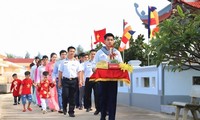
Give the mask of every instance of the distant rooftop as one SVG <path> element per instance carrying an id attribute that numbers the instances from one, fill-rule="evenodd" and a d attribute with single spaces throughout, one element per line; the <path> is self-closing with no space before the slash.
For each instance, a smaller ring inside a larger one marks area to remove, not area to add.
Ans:
<path id="1" fill-rule="evenodd" d="M 3 60 L 6 61 L 7 61 L 15 63 L 32 63 L 34 59 L 32 58 L 7 58 Z"/>

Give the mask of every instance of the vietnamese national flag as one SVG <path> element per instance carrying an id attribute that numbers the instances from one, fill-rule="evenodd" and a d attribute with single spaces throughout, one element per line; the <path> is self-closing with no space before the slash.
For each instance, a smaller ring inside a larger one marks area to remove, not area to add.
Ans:
<path id="1" fill-rule="evenodd" d="M 99 42 L 105 43 L 104 42 L 104 36 L 106 33 L 106 28 L 96 31 L 94 29 L 95 40 L 97 40 L 93 43 L 96 44 Z"/>

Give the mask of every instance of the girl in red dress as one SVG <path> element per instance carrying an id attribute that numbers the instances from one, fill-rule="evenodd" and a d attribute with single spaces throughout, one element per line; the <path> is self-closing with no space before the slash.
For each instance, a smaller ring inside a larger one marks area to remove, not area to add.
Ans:
<path id="1" fill-rule="evenodd" d="M 38 89 L 41 100 L 42 111 L 44 115 L 46 113 L 47 103 L 49 98 L 51 98 L 50 89 L 54 87 L 55 85 L 55 84 L 51 82 L 48 78 L 49 73 L 48 71 L 44 71 L 43 74 L 43 81 L 42 79 L 38 85 Z"/>
<path id="2" fill-rule="evenodd" d="M 16 73 L 15 73 L 12 75 L 13 79 L 12 84 L 11 82 L 10 92 L 13 92 L 14 102 L 13 106 L 14 105 L 20 104 L 20 100 L 21 96 L 19 93 L 20 88 L 21 84 L 21 80 L 19 80 Z"/>

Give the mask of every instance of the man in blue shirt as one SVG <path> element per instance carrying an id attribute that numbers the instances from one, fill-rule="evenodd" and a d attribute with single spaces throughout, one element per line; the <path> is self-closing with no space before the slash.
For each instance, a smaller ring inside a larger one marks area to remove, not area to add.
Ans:
<path id="1" fill-rule="evenodd" d="M 62 113 L 63 113 L 62 98 L 62 88 L 59 88 L 58 85 L 58 76 L 61 62 L 65 59 L 66 59 L 67 55 L 67 54 L 66 50 L 61 50 L 59 54 L 60 54 L 60 59 L 55 63 L 52 75 L 52 80 L 55 81 L 56 81 L 56 86 L 58 95 L 58 99 L 59 111 L 57 112 Z"/>

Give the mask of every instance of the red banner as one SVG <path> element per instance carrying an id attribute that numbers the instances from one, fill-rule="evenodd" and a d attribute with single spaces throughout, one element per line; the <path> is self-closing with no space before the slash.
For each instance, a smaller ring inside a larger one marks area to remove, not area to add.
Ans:
<path id="1" fill-rule="evenodd" d="M 95 72 L 94 72 L 90 78 L 90 81 L 122 81 L 128 84 L 130 84 L 130 80 L 129 76 L 128 71 L 123 71 L 119 69 L 99 69 L 97 68 Z"/>

